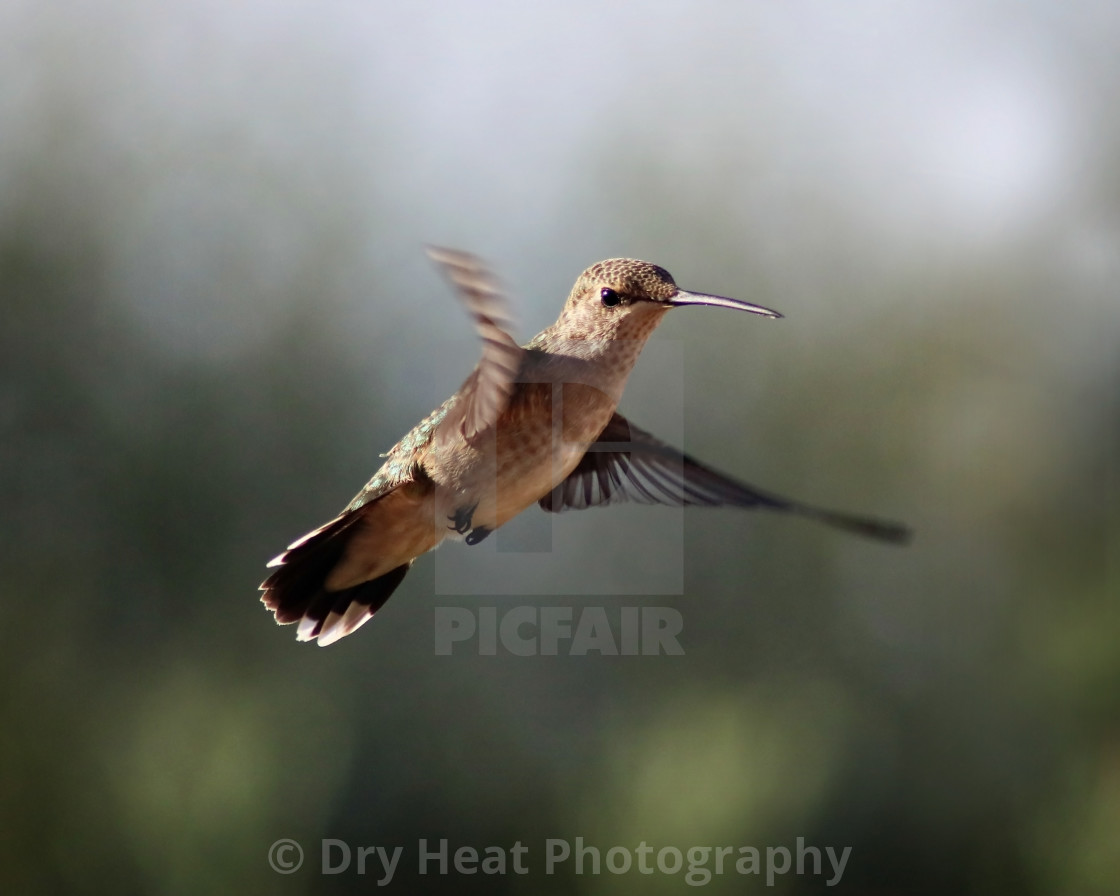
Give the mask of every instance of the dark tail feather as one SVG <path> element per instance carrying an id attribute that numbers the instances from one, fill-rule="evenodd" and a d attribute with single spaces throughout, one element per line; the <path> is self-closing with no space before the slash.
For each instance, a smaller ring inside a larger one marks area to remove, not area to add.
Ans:
<path id="1" fill-rule="evenodd" d="M 376 578 L 344 590 L 329 591 L 323 586 L 327 576 L 342 557 L 353 525 L 361 515 L 357 512 L 347 512 L 297 541 L 268 565 L 277 568 L 261 585 L 262 601 L 281 625 L 299 622 L 296 640 L 307 641 L 318 639 L 319 646 L 325 646 L 353 632 L 376 613 L 402 581 L 412 563 L 406 563 Z"/>

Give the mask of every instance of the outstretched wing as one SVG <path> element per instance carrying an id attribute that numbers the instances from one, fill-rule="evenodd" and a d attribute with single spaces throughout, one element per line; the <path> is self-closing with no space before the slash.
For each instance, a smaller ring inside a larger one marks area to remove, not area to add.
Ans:
<path id="1" fill-rule="evenodd" d="M 572 473 L 538 502 L 545 511 L 554 512 L 627 502 L 681 506 L 720 506 L 757 507 L 794 513 L 866 536 L 893 542 L 906 542 L 910 536 L 909 529 L 899 524 L 818 508 L 762 491 L 718 472 L 648 434 L 615 413 L 596 441 L 592 443 Z"/>
<path id="2" fill-rule="evenodd" d="M 471 440 L 479 433 L 495 423 L 507 404 L 521 364 L 523 350 L 509 333 L 512 323 L 507 300 L 495 277 L 477 256 L 451 249 L 428 247 L 428 254 L 443 270 L 457 290 L 472 318 L 483 344 L 481 361 L 459 391 L 457 399 L 437 426 L 434 437 L 440 440 L 461 437 Z"/>

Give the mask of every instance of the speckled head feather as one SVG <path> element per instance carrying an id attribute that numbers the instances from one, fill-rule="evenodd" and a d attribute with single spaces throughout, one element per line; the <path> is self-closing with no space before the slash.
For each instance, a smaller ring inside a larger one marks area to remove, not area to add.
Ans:
<path id="1" fill-rule="evenodd" d="M 631 364 L 641 345 L 672 305 L 673 298 L 681 293 L 672 276 L 665 269 L 651 263 L 629 258 L 617 258 L 601 261 L 587 268 L 577 279 L 556 323 L 536 336 L 528 347 L 563 354 L 573 353 L 581 356 L 611 354 L 624 364 Z M 617 341 L 626 341 L 627 345 L 610 345 Z"/>
<path id="2" fill-rule="evenodd" d="M 631 258 L 615 258 L 598 262 L 585 270 L 577 280 L 567 302 L 574 303 L 582 296 L 606 286 L 632 299 L 666 302 L 679 290 L 672 276 L 666 269 L 651 263 Z"/>

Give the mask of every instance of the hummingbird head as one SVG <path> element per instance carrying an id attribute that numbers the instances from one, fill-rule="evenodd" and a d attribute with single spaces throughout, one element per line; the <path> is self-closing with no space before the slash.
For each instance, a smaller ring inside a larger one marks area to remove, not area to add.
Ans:
<path id="1" fill-rule="evenodd" d="M 561 318 L 568 335 L 644 340 L 669 308 L 690 305 L 705 305 L 742 310 L 772 318 L 782 317 L 779 313 L 763 307 L 727 297 L 691 292 L 679 288 L 670 273 L 662 267 L 635 259 L 618 258 L 597 262 L 580 275 L 568 299 Z"/>

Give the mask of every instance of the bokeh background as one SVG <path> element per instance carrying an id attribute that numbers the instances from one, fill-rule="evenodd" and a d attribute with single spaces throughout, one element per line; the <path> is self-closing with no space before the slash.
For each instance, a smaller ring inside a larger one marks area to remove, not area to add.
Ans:
<path id="1" fill-rule="evenodd" d="M 316 873 L 318 840 L 406 847 L 396 892 L 681 892 L 683 875 L 541 875 L 543 838 L 582 838 L 599 846 L 852 846 L 840 886 L 812 876 L 778 878 L 780 892 L 1094 894 L 1120 893 L 1120 7 L 1110 2 L 935 2 L 445 3 L 0 0 L 0 535 L 4 622 L 0 636 L 0 890 L 6 893 L 370 892 L 377 875 Z M 906 550 L 881 546 L 795 520 L 723 511 L 611 508 L 551 520 L 578 548 L 552 552 L 554 568 L 635 582 L 655 545 L 678 542 L 685 584 L 680 595 L 470 596 L 437 594 L 433 557 L 423 558 L 385 610 L 357 635 L 325 650 L 298 644 L 256 602 L 264 561 L 349 500 L 397 437 L 458 385 L 478 353 L 463 314 L 420 249 L 426 242 L 470 248 L 495 263 L 515 296 L 524 339 L 552 321 L 577 272 L 600 258 L 628 254 L 664 264 L 685 287 L 738 296 L 783 310 L 779 324 L 713 310 L 674 312 L 639 365 L 622 408 L 645 429 L 681 436 L 688 451 L 751 482 L 830 505 L 907 520 L 919 534 Z M 433 655 L 434 607 L 532 603 L 581 607 L 656 604 L 682 613 L 684 657 Z M 531 875 L 415 877 L 419 837 L 473 846 L 528 844 Z M 282 836 L 303 842 L 309 862 L 290 877 L 269 870 L 267 848 Z M 716 876 L 707 892 L 765 891 L 764 879 Z"/>

